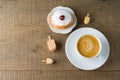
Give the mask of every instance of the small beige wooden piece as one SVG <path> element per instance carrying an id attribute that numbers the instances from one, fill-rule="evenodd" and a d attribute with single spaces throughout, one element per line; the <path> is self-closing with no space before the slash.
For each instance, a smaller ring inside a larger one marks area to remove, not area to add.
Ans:
<path id="1" fill-rule="evenodd" d="M 51 58 L 46 58 L 46 59 L 41 61 L 44 63 L 49 64 L 53 64 L 54 62 L 55 61 Z"/>
<path id="2" fill-rule="evenodd" d="M 47 43 L 49 51 L 54 52 L 56 49 L 56 45 L 55 40 L 50 38 L 50 36 L 48 36 L 49 41 L 48 39 Z"/>
<path id="3" fill-rule="evenodd" d="M 90 17 L 88 12 L 86 17 L 85 15 L 84 22 L 84 24 L 88 24 L 90 21 Z"/>

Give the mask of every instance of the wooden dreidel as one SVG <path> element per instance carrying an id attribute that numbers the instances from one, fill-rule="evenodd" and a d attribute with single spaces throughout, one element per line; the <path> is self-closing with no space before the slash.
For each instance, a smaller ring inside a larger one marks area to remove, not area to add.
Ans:
<path id="1" fill-rule="evenodd" d="M 56 49 L 56 45 L 55 40 L 50 38 L 50 36 L 48 36 L 49 41 L 48 39 L 47 43 L 48 47 L 49 51 L 50 51 L 54 52 Z"/>
<path id="2" fill-rule="evenodd" d="M 44 63 L 49 64 L 53 64 L 54 62 L 55 61 L 51 58 L 46 58 L 46 59 L 41 61 Z"/>
<path id="3" fill-rule="evenodd" d="M 90 21 L 90 17 L 88 12 L 86 17 L 85 15 L 84 22 L 84 24 L 88 24 Z"/>

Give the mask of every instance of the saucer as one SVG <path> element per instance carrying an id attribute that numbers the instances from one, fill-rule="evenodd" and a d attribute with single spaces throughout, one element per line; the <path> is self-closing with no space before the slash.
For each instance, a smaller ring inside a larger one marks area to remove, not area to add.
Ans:
<path id="1" fill-rule="evenodd" d="M 66 41 L 65 48 L 66 55 L 69 61 L 76 67 L 83 70 L 92 70 L 96 69 L 100 67 L 107 61 L 110 51 L 110 49 L 108 41 L 106 37 L 99 31 L 95 29 L 87 27 L 83 28 L 78 29 L 69 35 L 69 36 Z M 89 59 L 90 58 L 84 58 L 80 56 L 81 55 L 77 53 L 76 48 L 76 43 L 81 36 L 85 35 L 88 34 L 98 37 L 101 42 L 102 48 L 100 53 L 99 56 Z"/>
<path id="2" fill-rule="evenodd" d="M 56 33 L 62 34 L 66 34 L 72 31 L 72 30 L 76 25 L 77 23 L 77 19 L 74 12 L 71 8 L 67 7 L 58 6 L 58 7 L 53 8 L 51 12 L 49 13 L 47 17 L 47 21 L 51 30 Z M 51 14 L 55 11 L 60 9 L 62 9 L 67 11 L 71 13 L 72 14 L 73 14 L 74 19 L 74 23 L 71 25 L 72 26 L 64 29 L 60 29 L 54 28 L 53 27 L 49 21 L 50 19 Z"/>

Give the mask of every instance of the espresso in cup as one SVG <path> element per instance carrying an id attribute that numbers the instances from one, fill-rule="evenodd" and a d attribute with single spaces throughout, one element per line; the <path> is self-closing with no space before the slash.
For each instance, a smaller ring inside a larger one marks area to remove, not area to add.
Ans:
<path id="1" fill-rule="evenodd" d="M 98 40 L 95 36 L 91 35 L 85 35 L 83 36 L 78 40 L 77 45 L 77 49 L 80 55 L 81 55 L 87 58 L 91 58 L 96 56 L 100 53 L 101 49 L 101 44 L 99 40 L 99 38 Z"/>

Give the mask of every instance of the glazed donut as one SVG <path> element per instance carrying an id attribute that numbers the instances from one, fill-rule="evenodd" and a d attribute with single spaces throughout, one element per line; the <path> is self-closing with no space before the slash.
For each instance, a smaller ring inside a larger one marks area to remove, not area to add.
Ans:
<path id="1" fill-rule="evenodd" d="M 66 28 L 71 26 L 73 22 L 73 18 L 72 13 L 71 15 L 68 11 L 60 9 L 61 10 L 58 10 L 54 12 L 53 13 L 51 17 L 51 23 L 55 28 L 62 29 Z"/>

